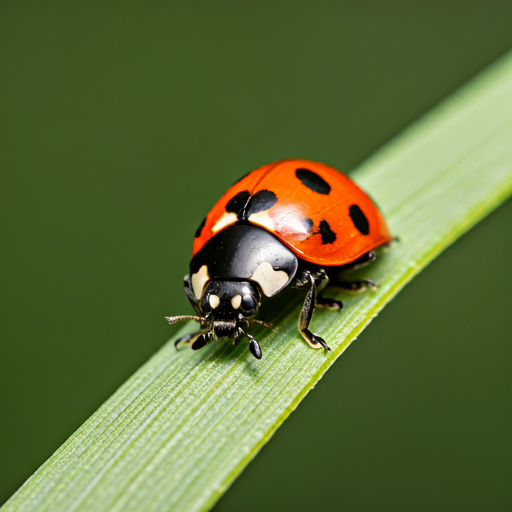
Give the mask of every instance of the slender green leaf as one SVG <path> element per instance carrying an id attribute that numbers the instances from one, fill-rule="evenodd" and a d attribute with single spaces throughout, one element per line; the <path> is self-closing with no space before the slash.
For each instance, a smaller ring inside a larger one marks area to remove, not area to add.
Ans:
<path id="1" fill-rule="evenodd" d="M 176 352 L 171 340 L 109 399 L 16 493 L 5 506 L 5 511 L 129 511 L 206 510 L 212 505 L 330 366 L 391 298 L 434 257 L 512 193 L 512 57 L 511 53 L 378 152 L 355 172 L 353 176 L 377 200 L 401 241 L 379 254 L 379 260 L 359 274 L 379 282 L 379 290 L 354 296 L 337 294 L 347 302 L 342 314 L 325 311 L 315 313 L 312 328 L 330 342 L 332 353 L 311 350 L 297 333 L 298 301 L 286 301 L 274 320 L 276 331 L 254 330 L 265 352 L 262 361 L 255 361 L 245 344 L 213 343 L 198 352 L 187 350 Z"/>

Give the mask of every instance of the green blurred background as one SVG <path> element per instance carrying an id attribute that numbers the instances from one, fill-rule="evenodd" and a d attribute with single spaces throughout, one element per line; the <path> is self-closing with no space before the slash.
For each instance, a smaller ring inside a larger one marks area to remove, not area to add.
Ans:
<path id="1" fill-rule="evenodd" d="M 242 174 L 269 161 L 294 156 L 320 160 L 346 172 L 512 46 L 512 1 L 223 2 L 32 2 L 3 0 L 0 5 L 0 146 L 2 231 L 1 304 L 0 504 L 122 383 L 175 332 L 162 317 L 191 311 L 181 290 L 195 228 L 222 192 Z M 512 269 L 512 202 L 508 202 L 463 238 L 416 278 L 382 313 L 327 374 L 216 506 L 216 511 L 510 510 L 512 466 Z"/>

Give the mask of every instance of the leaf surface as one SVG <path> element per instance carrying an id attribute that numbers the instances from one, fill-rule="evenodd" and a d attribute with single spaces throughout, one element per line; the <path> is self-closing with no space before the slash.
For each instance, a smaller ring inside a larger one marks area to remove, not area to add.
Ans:
<path id="1" fill-rule="evenodd" d="M 310 349 L 297 332 L 299 301 L 287 299 L 272 320 L 277 329 L 271 332 L 258 328 L 252 331 L 263 347 L 263 360 L 257 361 L 250 355 L 246 341 L 235 346 L 217 341 L 198 351 L 175 351 L 172 339 L 132 377 L 45 463 L 4 506 L 4 511 L 129 511 L 208 510 L 330 366 L 393 296 L 440 252 L 512 194 L 512 54 L 508 55 L 398 136 L 357 169 L 351 176 L 379 203 L 393 232 L 401 238 L 389 250 L 380 250 L 377 262 L 352 276 L 369 278 L 379 283 L 379 290 L 351 296 L 341 293 L 334 294 L 346 302 L 342 314 L 320 310 L 313 315 L 312 330 L 325 338 L 333 349 L 331 353 Z M 188 324 L 180 334 L 196 327 Z"/>

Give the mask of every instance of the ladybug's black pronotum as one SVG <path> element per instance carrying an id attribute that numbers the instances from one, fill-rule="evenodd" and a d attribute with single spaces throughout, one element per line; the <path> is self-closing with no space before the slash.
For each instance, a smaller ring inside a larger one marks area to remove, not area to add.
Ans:
<path id="1" fill-rule="evenodd" d="M 375 259 L 375 248 L 390 242 L 392 238 L 382 214 L 369 197 L 345 175 L 326 165 L 305 160 L 289 159 L 266 165 L 248 174 L 228 190 L 211 210 L 196 232 L 189 274 L 184 277 L 184 291 L 198 316 L 186 315 L 166 318 L 171 324 L 186 318 L 200 321 L 200 331 L 182 337 L 175 343 L 178 348 L 187 344 L 194 350 L 201 348 L 211 339 L 236 339 L 247 336 L 250 350 L 258 360 L 262 357 L 261 345 L 247 332 L 252 322 L 270 325 L 256 317 L 263 296 L 273 297 L 286 288 L 306 288 L 307 292 L 299 319 L 299 331 L 312 348 L 330 349 L 324 340 L 310 331 L 309 326 L 315 306 L 341 310 L 342 302 L 317 296 L 329 283 L 352 291 L 375 285 L 371 280 L 340 281 L 338 275 L 341 271 L 369 263 Z"/>

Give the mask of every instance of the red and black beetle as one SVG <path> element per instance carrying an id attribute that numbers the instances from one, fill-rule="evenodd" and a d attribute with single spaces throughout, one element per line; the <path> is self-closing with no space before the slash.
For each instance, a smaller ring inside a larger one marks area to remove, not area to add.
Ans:
<path id="1" fill-rule="evenodd" d="M 370 198 L 347 176 L 324 164 L 298 159 L 281 160 L 258 168 L 241 179 L 222 196 L 200 225 L 195 235 L 190 271 L 184 278 L 184 292 L 199 316 L 186 315 L 166 318 L 171 324 L 183 319 L 192 318 L 200 322 L 200 331 L 181 337 L 176 343 L 177 348 L 188 343 L 194 350 L 201 348 L 211 339 L 236 339 L 247 335 L 251 353 L 259 360 L 262 356 L 261 345 L 246 331 L 252 322 L 267 324 L 255 317 L 259 309 L 262 295 L 272 297 L 288 287 L 308 289 L 299 320 L 299 329 L 306 342 L 313 348 L 329 348 L 325 340 L 309 331 L 309 325 L 315 306 L 341 310 L 342 302 L 318 296 L 328 282 L 353 291 L 374 284 L 367 280 L 347 282 L 339 280 L 338 275 L 343 270 L 372 262 L 376 257 L 374 249 L 393 240 L 382 214 Z"/>

